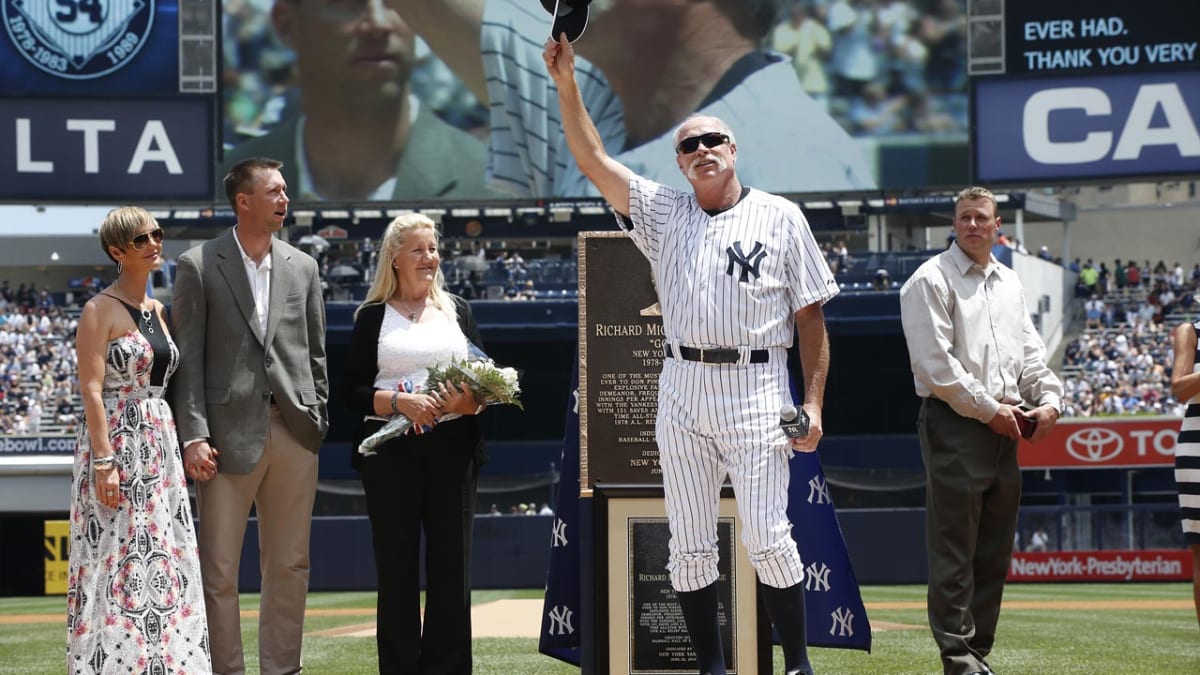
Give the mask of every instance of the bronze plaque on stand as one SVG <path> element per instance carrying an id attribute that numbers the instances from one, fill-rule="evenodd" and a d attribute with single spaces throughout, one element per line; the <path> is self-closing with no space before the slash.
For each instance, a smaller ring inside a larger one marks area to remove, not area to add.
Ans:
<path id="1" fill-rule="evenodd" d="M 582 232 L 579 241 L 580 427 L 581 489 L 585 494 L 598 482 L 650 485 L 663 484 L 654 434 L 659 382 L 663 355 L 662 320 L 648 262 L 623 232 Z"/>
<path id="2" fill-rule="evenodd" d="M 608 600 L 609 672 L 633 675 L 670 675 L 696 672 L 695 658 L 680 608 L 667 571 L 669 531 L 662 498 L 608 498 L 608 502 Z M 751 675 L 758 673 L 755 573 L 743 547 L 736 545 L 739 537 L 734 499 L 721 498 L 718 525 L 719 577 L 717 582 L 720 620 L 728 674 Z"/>

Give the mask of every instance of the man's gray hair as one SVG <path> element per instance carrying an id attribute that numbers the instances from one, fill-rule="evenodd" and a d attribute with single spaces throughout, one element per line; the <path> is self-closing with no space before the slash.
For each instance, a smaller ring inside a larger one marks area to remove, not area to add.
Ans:
<path id="1" fill-rule="evenodd" d="M 710 119 L 715 121 L 720 131 L 729 137 L 729 143 L 734 144 L 736 140 L 733 132 L 725 121 L 717 117 L 701 113 L 693 113 L 689 115 L 677 125 L 672 135 L 672 140 L 673 147 L 678 145 L 681 140 L 680 135 L 684 126 L 694 119 Z"/>

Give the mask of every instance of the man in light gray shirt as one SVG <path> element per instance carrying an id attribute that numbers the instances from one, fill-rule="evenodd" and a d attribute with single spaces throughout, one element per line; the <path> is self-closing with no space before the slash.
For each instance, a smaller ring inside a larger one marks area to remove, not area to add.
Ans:
<path id="1" fill-rule="evenodd" d="M 1046 364 L 1045 347 L 1026 309 L 1021 283 L 1014 271 L 1000 264 L 990 252 L 1001 227 L 995 197 L 983 187 L 963 189 L 956 199 L 954 230 L 957 238 L 946 251 L 925 262 L 901 288 L 901 313 L 917 395 L 923 399 L 917 426 L 926 470 L 926 542 L 929 568 L 928 615 L 946 675 L 990 674 L 985 658 L 992 651 L 1005 579 L 1011 558 L 1021 491 L 1017 446 L 1020 436 L 1037 443 L 1051 431 L 1061 412 L 1062 383 Z M 1022 411 L 1021 404 L 1037 405 L 1032 411 Z"/>

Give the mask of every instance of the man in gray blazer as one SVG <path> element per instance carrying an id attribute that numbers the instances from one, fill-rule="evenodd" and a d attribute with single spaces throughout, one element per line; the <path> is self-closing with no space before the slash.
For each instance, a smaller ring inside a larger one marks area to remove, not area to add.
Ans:
<path id="1" fill-rule="evenodd" d="M 317 453 L 328 427 L 324 308 L 317 265 L 311 257 L 273 236 L 282 228 L 289 202 L 277 160 L 250 158 L 232 167 L 223 184 L 237 217 L 237 226 L 179 256 L 172 307 L 172 330 L 181 353 L 181 364 L 172 382 L 174 409 L 188 475 L 197 481 L 200 558 L 214 673 L 244 673 L 238 588 L 240 554 L 251 503 L 257 512 L 262 576 L 262 593 L 259 626 L 259 662 L 262 675 L 300 672 L 303 623 L 309 575 L 309 536 L 318 470 Z"/>

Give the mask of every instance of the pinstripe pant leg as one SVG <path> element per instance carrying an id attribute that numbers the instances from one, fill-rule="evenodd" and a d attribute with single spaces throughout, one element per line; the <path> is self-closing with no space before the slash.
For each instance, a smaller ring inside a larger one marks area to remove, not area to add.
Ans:
<path id="1" fill-rule="evenodd" d="M 752 563 L 763 583 L 776 588 L 789 587 L 803 581 L 803 565 L 795 542 L 791 535 L 792 526 L 787 516 L 790 444 L 778 424 L 778 414 L 781 403 L 788 399 L 785 364 L 773 363 L 738 366 L 723 374 L 723 378 L 733 391 L 738 404 L 724 407 L 719 425 L 718 449 L 724 459 L 736 494 L 742 538 Z"/>
<path id="2" fill-rule="evenodd" d="M 711 439 L 696 429 L 695 420 L 684 417 L 684 402 L 699 384 L 696 379 L 704 373 L 698 368 L 685 365 L 681 367 L 665 367 L 660 382 L 660 397 L 656 436 L 663 473 L 665 501 L 670 534 L 668 570 L 672 586 L 677 591 L 696 591 L 714 583 L 718 577 L 718 548 L 717 529 L 720 489 L 725 473 Z"/>

